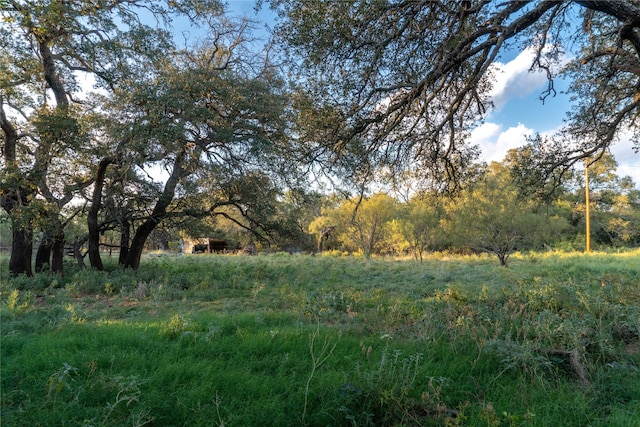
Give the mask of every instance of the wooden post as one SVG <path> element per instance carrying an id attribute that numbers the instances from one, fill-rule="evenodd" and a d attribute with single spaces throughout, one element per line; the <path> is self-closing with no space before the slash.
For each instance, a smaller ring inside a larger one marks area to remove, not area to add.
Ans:
<path id="1" fill-rule="evenodd" d="M 589 183 L 588 166 L 585 162 L 585 200 L 586 208 L 585 212 L 586 232 L 586 252 L 589 253 L 591 249 L 590 238 L 590 208 L 589 187 Z"/>

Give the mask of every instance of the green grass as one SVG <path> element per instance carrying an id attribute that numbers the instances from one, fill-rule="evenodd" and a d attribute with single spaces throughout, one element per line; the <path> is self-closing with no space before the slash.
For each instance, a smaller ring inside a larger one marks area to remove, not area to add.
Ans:
<path id="1" fill-rule="evenodd" d="M 213 426 L 354 426 L 453 426 L 640 426 L 640 250 L 620 253 L 513 255 L 510 269 L 498 267 L 493 258 L 435 255 L 423 263 L 404 260 L 317 256 L 193 256 L 148 258 L 137 272 L 123 271 L 107 263 L 108 272 L 78 271 L 70 265 L 64 277 L 37 275 L 33 278 L 4 279 L 0 285 L 2 426 Z"/>

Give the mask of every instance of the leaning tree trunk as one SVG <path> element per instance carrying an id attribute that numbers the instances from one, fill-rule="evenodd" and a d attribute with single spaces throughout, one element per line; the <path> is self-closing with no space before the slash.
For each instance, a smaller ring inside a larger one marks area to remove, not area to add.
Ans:
<path id="1" fill-rule="evenodd" d="M 167 209 L 173 200 L 176 187 L 180 179 L 185 173 L 183 165 L 185 158 L 185 152 L 181 151 L 176 157 L 172 172 L 166 183 L 163 191 L 158 199 L 150 217 L 142 223 L 142 224 L 137 230 L 132 241 L 124 267 L 136 270 L 139 269 L 142 252 L 147 239 L 151 233 L 165 217 L 167 213 Z"/>
<path id="2" fill-rule="evenodd" d="M 130 268 L 135 270 L 139 269 L 141 257 L 147 238 L 156 227 L 161 218 L 162 217 L 152 217 L 144 222 L 138 229 L 135 234 L 130 247 L 127 258 L 124 264 L 125 268 Z"/>
<path id="3" fill-rule="evenodd" d="M 92 199 L 92 203 L 87 216 L 88 234 L 88 254 L 91 267 L 102 272 L 104 268 L 101 258 L 99 249 L 100 241 L 100 229 L 98 221 L 98 214 L 101 207 L 102 195 L 102 191 L 104 184 L 106 169 L 115 160 L 111 157 L 105 157 L 100 162 L 97 169 Z"/>

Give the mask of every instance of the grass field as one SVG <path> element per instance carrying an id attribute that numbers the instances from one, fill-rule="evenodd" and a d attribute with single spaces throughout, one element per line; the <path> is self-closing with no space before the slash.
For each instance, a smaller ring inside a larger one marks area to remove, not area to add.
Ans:
<path id="1" fill-rule="evenodd" d="M 405 260 L 303 255 L 225 256 L 173 256 L 146 258 L 138 272 L 122 271 L 110 265 L 107 272 L 76 270 L 70 265 L 64 277 L 44 275 L 6 279 L 6 260 L 2 261 L 1 304 L 1 426 L 550 426 L 640 426 L 640 250 L 620 253 L 514 255 L 510 268 L 500 268 L 492 257 L 433 256 L 423 263 Z"/>

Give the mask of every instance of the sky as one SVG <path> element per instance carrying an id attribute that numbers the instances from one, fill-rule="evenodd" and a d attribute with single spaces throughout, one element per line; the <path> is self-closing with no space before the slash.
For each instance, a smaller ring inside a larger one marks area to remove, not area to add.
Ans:
<path id="1" fill-rule="evenodd" d="M 470 143 L 481 146 L 484 160 L 488 162 L 495 161 L 502 161 L 507 151 L 523 145 L 526 137 L 538 133 L 542 135 L 551 135 L 560 129 L 570 107 L 569 96 L 562 92 L 568 85 L 564 82 L 555 80 L 556 95 L 547 97 L 543 103 L 540 98 L 548 83 L 546 74 L 539 72 L 529 72 L 534 57 L 531 51 L 505 53 L 505 61 L 494 64 L 499 70 L 492 94 L 495 109 L 487 116 L 485 122 L 472 131 Z M 630 139 L 631 130 L 610 148 L 619 165 L 617 172 L 619 176 L 631 176 L 637 188 L 640 188 L 640 154 L 635 153 Z M 229 0 L 228 4 L 230 11 L 235 14 L 241 14 L 262 22 L 272 22 L 273 15 L 266 4 L 257 12 L 254 7 L 254 0 Z"/>
<path id="2" fill-rule="evenodd" d="M 485 122 L 472 132 L 472 142 L 479 144 L 482 148 L 484 159 L 488 161 L 501 161 L 508 150 L 525 144 L 525 136 L 534 134 L 549 135 L 554 133 L 562 126 L 570 107 L 569 96 L 562 92 L 568 86 L 562 81 L 555 81 L 556 97 L 546 97 L 544 104 L 539 98 L 547 87 L 547 79 L 544 73 L 529 72 L 533 57 L 531 51 L 522 51 L 508 61 L 495 64 L 500 70 L 492 95 L 496 109 L 490 113 Z M 631 176 L 637 188 L 640 188 L 640 154 L 635 154 L 631 140 L 631 132 L 629 129 L 610 150 L 619 164 L 617 175 L 622 176 Z"/>

